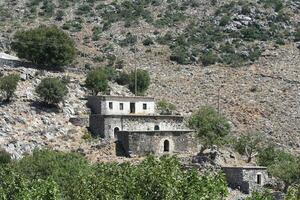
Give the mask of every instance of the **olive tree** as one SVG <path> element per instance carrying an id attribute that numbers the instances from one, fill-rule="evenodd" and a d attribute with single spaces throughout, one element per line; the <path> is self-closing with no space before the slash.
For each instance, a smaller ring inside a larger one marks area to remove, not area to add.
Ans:
<path id="1" fill-rule="evenodd" d="M 13 74 L 11 74 L 0 78 L 0 91 L 3 95 L 4 99 L 4 101 L 9 102 L 13 96 L 17 87 L 18 83 L 20 79 L 19 75 Z"/>
<path id="2" fill-rule="evenodd" d="M 90 71 L 87 75 L 85 83 L 86 89 L 87 87 L 90 91 L 91 89 L 92 95 L 96 96 L 99 92 L 103 92 L 106 93 L 108 89 L 108 80 L 107 75 L 105 70 L 98 68 L 100 69 L 97 69 Z"/>
<path id="3" fill-rule="evenodd" d="M 248 133 L 244 135 L 242 135 L 237 139 L 236 140 L 233 145 L 236 150 L 242 155 L 245 155 L 247 158 L 247 163 L 251 162 L 254 157 L 258 154 L 258 151 L 262 146 L 264 142 L 264 136 L 260 133 Z"/>
<path id="4" fill-rule="evenodd" d="M 56 105 L 62 101 L 67 94 L 68 93 L 68 89 L 65 82 L 62 80 L 58 78 L 44 78 L 36 88 L 36 92 L 43 102 L 47 103 L 49 105 Z"/>
<path id="5" fill-rule="evenodd" d="M 157 106 L 158 110 L 159 110 L 161 115 L 171 115 L 176 108 L 177 107 L 173 104 L 164 99 L 160 101 L 158 101 Z"/>
<path id="6" fill-rule="evenodd" d="M 224 138 L 224 137 L 228 135 L 230 131 L 230 126 L 226 118 L 218 113 L 214 108 L 207 106 L 205 106 L 194 112 L 190 118 L 189 117 L 188 123 L 189 127 L 196 130 L 198 138 L 199 138 L 203 145 L 201 150 L 200 153 L 203 153 L 204 149 L 210 148 L 214 145 L 218 145 L 222 143 Z"/>
<path id="7" fill-rule="evenodd" d="M 60 29 L 54 26 L 48 27 L 42 26 L 37 28 L 26 30 L 19 31 L 15 34 L 14 38 L 14 42 L 12 43 L 12 47 L 17 53 L 18 57 L 26 59 L 31 62 L 35 64 L 40 65 L 39 67 L 45 67 L 52 70 L 58 70 L 63 69 L 63 67 L 69 64 L 74 60 L 76 51 L 74 42 L 69 35 Z"/>

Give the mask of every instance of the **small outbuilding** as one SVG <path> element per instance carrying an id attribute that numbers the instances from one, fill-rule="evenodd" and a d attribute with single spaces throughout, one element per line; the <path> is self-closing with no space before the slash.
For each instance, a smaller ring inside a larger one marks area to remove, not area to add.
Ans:
<path id="1" fill-rule="evenodd" d="M 225 174 L 228 185 L 230 187 L 233 189 L 238 189 L 242 192 L 248 194 L 253 193 L 251 192 L 256 191 L 262 189 L 265 184 L 267 183 L 269 178 L 266 167 L 256 166 L 240 166 L 238 167 L 222 167 L 223 170 Z"/>

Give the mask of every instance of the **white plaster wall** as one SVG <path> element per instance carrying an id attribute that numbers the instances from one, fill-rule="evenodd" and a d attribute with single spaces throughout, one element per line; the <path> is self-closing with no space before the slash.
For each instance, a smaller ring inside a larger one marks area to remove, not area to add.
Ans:
<path id="1" fill-rule="evenodd" d="M 120 115 L 133 114 L 131 113 L 130 112 L 130 102 L 128 101 L 104 101 L 101 106 L 102 110 L 102 114 L 111 115 Z M 146 102 L 134 102 L 135 104 L 135 112 L 134 114 L 146 115 L 155 114 L 155 103 L 153 102 L 148 102 L 144 101 Z M 113 104 L 113 109 L 110 109 L 109 106 L 109 102 L 112 102 Z M 147 104 L 147 108 L 145 111 L 143 108 L 143 104 L 145 103 Z M 120 110 L 120 103 L 123 103 L 123 110 Z"/>

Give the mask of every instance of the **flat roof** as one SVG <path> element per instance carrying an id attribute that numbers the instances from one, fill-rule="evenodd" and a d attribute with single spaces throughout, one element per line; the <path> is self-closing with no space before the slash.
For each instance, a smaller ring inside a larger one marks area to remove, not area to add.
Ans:
<path id="1" fill-rule="evenodd" d="M 118 132 L 133 133 L 154 133 L 158 132 L 159 133 L 166 133 L 171 132 L 178 133 L 183 132 L 187 133 L 192 132 L 195 130 L 187 129 L 181 129 L 183 130 L 178 129 L 176 130 L 135 130 L 125 131 L 127 130 L 120 131 Z"/>
<path id="2" fill-rule="evenodd" d="M 99 96 L 90 96 L 87 98 L 96 98 L 103 101 L 114 100 L 118 100 L 116 101 L 120 100 L 133 101 L 154 101 L 154 98 L 153 97 L 139 96 L 116 96 L 106 95 L 103 95 Z"/>
<path id="3" fill-rule="evenodd" d="M 250 169 L 248 170 L 255 169 L 267 169 L 267 167 L 261 166 L 222 166 L 222 169 Z"/>
<path id="4" fill-rule="evenodd" d="M 122 115 L 118 114 L 114 115 L 112 114 L 108 115 L 98 114 L 91 114 L 94 115 L 99 115 L 104 117 L 121 118 L 121 117 L 126 118 L 132 117 L 139 118 L 179 118 L 181 119 L 185 117 L 181 115 L 160 115 L 156 114 L 152 115 L 148 114 L 142 115 L 144 114 L 126 114 Z"/>

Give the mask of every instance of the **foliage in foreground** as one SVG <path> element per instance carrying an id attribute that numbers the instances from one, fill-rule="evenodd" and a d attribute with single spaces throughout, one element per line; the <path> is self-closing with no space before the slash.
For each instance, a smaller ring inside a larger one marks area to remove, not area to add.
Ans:
<path id="1" fill-rule="evenodd" d="M 19 75 L 13 74 L 11 74 L 0 78 L 0 93 L 2 93 L 4 98 L 4 101 L 9 102 L 13 96 L 17 87 L 18 83 L 20 79 Z"/>
<path id="2" fill-rule="evenodd" d="M 228 192 L 225 180 L 223 174 L 216 172 L 208 172 L 201 175 L 195 170 L 188 171 L 184 170 L 177 159 L 173 157 L 164 157 L 158 158 L 151 156 L 137 165 L 133 165 L 128 163 L 120 164 L 90 164 L 82 156 L 71 153 L 65 153 L 44 150 L 37 151 L 17 162 L 14 162 L 0 167 L 0 179 L 5 181 L 0 181 L 0 199 L 44 199 L 48 200 L 67 199 L 73 200 L 86 199 L 151 199 L 155 200 L 164 199 L 168 200 L 175 199 L 189 199 L 218 200 L 226 196 Z"/>
<path id="3" fill-rule="evenodd" d="M 17 32 L 14 37 L 14 42 L 12 43 L 12 47 L 17 53 L 18 57 L 26 59 L 36 64 L 49 69 L 54 70 L 60 70 L 65 66 L 71 63 L 74 59 L 76 50 L 74 41 L 64 32 L 60 28 L 54 27 L 40 27 L 33 29 L 22 31 Z"/>
<path id="4" fill-rule="evenodd" d="M 37 85 L 36 92 L 38 95 L 43 101 L 44 102 L 50 105 L 56 105 L 62 101 L 67 94 L 68 93 L 68 89 L 65 82 L 62 80 L 58 78 L 46 78 L 41 81 L 41 82 L 38 86 Z"/>
<path id="5" fill-rule="evenodd" d="M 216 145 L 224 143 L 223 142 L 224 137 L 228 135 L 230 131 L 230 126 L 226 118 L 218 113 L 217 112 L 216 110 L 211 107 L 205 107 L 201 108 L 192 114 L 192 115 L 188 121 L 189 127 L 196 130 L 198 138 L 200 138 L 203 146 L 201 152 L 202 152 L 206 149 L 212 147 L 212 145 Z"/>

